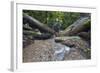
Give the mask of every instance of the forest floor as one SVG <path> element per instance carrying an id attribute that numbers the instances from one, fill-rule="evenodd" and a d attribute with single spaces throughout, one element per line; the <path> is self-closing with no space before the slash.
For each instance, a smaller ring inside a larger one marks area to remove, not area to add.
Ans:
<path id="1" fill-rule="evenodd" d="M 55 54 L 56 49 L 53 47 L 59 47 L 58 43 L 54 43 L 53 39 L 49 39 L 47 40 L 36 40 L 32 43 L 24 48 L 23 49 L 23 61 L 24 63 L 31 62 L 39 62 L 43 61 L 41 62 L 48 61 L 57 61 L 72 60 L 81 60 L 86 59 L 86 58 L 80 50 L 76 48 L 70 48 L 70 49 L 69 53 L 64 52 L 66 53 L 64 53 L 64 58 L 61 60 L 57 60 Z"/>

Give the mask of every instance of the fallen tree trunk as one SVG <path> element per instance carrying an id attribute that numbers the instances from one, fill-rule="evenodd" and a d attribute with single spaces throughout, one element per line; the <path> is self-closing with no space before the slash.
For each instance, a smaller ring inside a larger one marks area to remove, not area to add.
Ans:
<path id="1" fill-rule="evenodd" d="M 70 36 L 68 35 L 76 35 L 78 33 L 85 31 L 90 30 L 91 26 L 91 22 L 89 17 L 86 17 L 82 18 L 78 19 L 78 20 L 68 27 L 62 32 L 61 31 L 60 35 Z"/>
<path id="2" fill-rule="evenodd" d="M 47 33 L 43 33 L 31 31 L 24 30 L 23 33 L 25 37 L 25 35 L 28 36 L 32 36 L 33 39 L 42 40 L 44 40 L 49 39 L 53 37 L 51 34 Z"/>
<path id="3" fill-rule="evenodd" d="M 28 23 L 31 28 L 32 26 L 33 30 L 35 28 L 40 30 L 40 32 L 47 32 L 52 34 L 56 34 L 56 32 L 52 29 L 40 22 L 34 18 L 24 13 L 23 14 L 23 24 L 24 24 Z"/>
<path id="4" fill-rule="evenodd" d="M 78 36 L 66 36 L 68 37 L 64 36 L 66 37 L 55 37 L 55 41 L 56 43 L 60 43 L 66 40 L 71 39 L 82 39 Z"/>
<path id="5" fill-rule="evenodd" d="M 91 40 L 91 32 L 89 31 L 87 32 L 82 32 L 78 33 L 78 37 L 79 36 L 84 39 L 88 41 Z"/>
<path id="6" fill-rule="evenodd" d="M 32 35 L 32 36 L 36 35 L 40 35 L 41 33 L 40 32 L 36 32 L 27 30 L 23 30 L 23 35 Z"/>

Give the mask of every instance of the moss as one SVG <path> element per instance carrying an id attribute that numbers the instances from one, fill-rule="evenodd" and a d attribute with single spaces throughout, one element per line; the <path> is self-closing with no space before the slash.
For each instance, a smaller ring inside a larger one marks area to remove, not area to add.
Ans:
<path id="1" fill-rule="evenodd" d="M 31 32 L 31 35 L 35 36 L 33 35 L 38 35 L 42 33 L 38 32 Z"/>
<path id="2" fill-rule="evenodd" d="M 84 23 L 85 28 L 91 28 L 91 20 L 89 20 L 85 22 Z"/>
<path id="3" fill-rule="evenodd" d="M 86 58 L 89 59 L 91 58 L 91 49 L 89 48 L 85 49 L 84 50 L 85 55 L 86 53 Z"/>
<path id="4" fill-rule="evenodd" d="M 32 36 L 37 35 L 42 34 L 39 32 L 29 31 L 25 31 L 24 29 L 23 33 L 30 35 L 34 35 Z"/>

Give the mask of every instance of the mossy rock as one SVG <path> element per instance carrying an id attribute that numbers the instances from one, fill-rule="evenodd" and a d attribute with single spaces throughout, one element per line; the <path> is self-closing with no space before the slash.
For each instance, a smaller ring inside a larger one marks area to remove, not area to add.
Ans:
<path id="1" fill-rule="evenodd" d="M 84 52 L 87 59 L 90 59 L 91 57 L 91 49 L 89 48 L 87 48 L 82 51 Z"/>

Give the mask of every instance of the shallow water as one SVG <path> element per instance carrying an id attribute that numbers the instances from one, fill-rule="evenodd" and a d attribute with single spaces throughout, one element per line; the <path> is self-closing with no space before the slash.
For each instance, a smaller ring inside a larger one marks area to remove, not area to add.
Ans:
<path id="1" fill-rule="evenodd" d="M 63 45 L 59 43 L 56 43 L 54 49 L 55 49 L 54 54 L 55 60 L 58 60 L 56 61 L 60 60 L 64 60 L 65 53 L 68 54 L 69 54 L 71 48 L 67 46 Z"/>
<path id="2" fill-rule="evenodd" d="M 52 46 L 54 53 L 54 60 L 59 61 L 65 60 L 64 59 L 65 55 L 66 54 L 64 53 L 69 54 L 71 48 L 60 43 L 56 43 L 55 40 L 55 36 L 52 40 L 51 38 L 50 44 L 51 42 L 53 46 Z"/>

